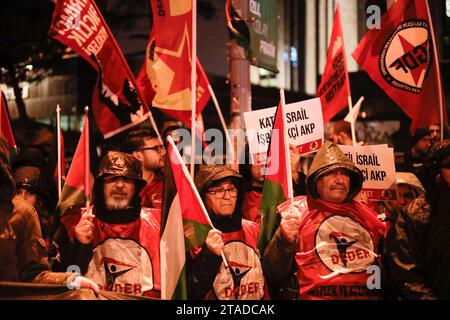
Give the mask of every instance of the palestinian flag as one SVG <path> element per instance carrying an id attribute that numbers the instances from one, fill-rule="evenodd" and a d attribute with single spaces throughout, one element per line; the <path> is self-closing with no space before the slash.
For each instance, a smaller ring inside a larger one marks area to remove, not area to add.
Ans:
<path id="1" fill-rule="evenodd" d="M 285 201 L 292 192 L 292 180 L 290 168 L 290 160 L 284 123 L 284 96 L 279 105 L 276 112 L 267 159 L 266 170 L 260 209 L 261 216 L 260 235 L 259 233 L 258 247 L 260 255 L 262 256 L 266 247 L 271 240 L 275 231 L 277 216 L 277 206 Z"/>
<path id="2" fill-rule="evenodd" d="M 13 156 L 17 155 L 17 148 L 14 137 L 12 129 L 10 123 L 10 119 L 8 110 L 5 96 L 1 91 L 0 106 L 0 135 L 4 137 L 6 141 L 10 154 L 10 158 L 13 158 Z"/>
<path id="3" fill-rule="evenodd" d="M 182 159 L 171 138 L 169 136 L 169 142 L 167 151 L 168 155 L 164 172 L 165 176 L 165 182 L 163 194 L 163 204 L 161 222 L 161 240 L 160 244 L 161 266 L 161 299 L 187 299 L 187 288 L 185 264 L 186 252 L 199 246 L 203 243 L 212 226 L 205 208 L 192 179 Z"/>
<path id="4" fill-rule="evenodd" d="M 89 121 L 85 121 L 84 127 L 83 129 L 68 172 L 57 207 L 57 210 L 61 216 L 72 209 L 84 207 L 88 196 L 91 194 L 92 187 L 94 179 L 91 172 L 89 177 L 90 185 L 89 190 L 85 190 L 86 181 L 85 177 L 86 173 L 85 166 L 86 168 L 86 150 L 91 147 L 86 145 L 87 140 L 85 135 L 89 135 L 88 131 Z M 88 156 L 92 154 L 90 150 Z M 88 119 L 86 115 L 84 119 Z M 92 162 L 89 158 L 89 163 Z"/>

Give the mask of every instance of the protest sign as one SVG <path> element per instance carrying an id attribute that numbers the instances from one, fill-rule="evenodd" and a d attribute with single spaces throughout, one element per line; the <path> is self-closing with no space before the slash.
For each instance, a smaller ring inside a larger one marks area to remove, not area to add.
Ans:
<path id="1" fill-rule="evenodd" d="M 309 153 L 316 152 L 323 144 L 324 131 L 321 102 L 318 98 L 286 105 L 285 111 L 286 117 L 286 127 L 289 144 L 297 148 L 300 155 L 305 155 Z M 272 128 L 275 115 L 276 107 L 243 113 L 244 117 L 252 164 L 264 164 L 266 161 L 268 147 L 270 143 L 272 132 Z"/>
<path id="2" fill-rule="evenodd" d="M 339 145 L 341 149 L 352 162 L 362 171 L 364 179 L 362 192 L 366 195 L 368 199 L 376 201 L 385 200 L 396 200 L 397 196 L 396 189 L 396 173 L 393 149 L 385 145 L 355 146 Z"/>

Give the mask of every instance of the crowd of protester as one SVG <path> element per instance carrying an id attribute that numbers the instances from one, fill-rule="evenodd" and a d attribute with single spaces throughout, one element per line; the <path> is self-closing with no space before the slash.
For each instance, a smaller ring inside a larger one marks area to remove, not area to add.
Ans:
<path id="1" fill-rule="evenodd" d="M 260 208 L 264 183 L 263 166 L 250 164 L 247 150 L 245 163 L 238 167 L 214 164 L 199 166 L 196 171 L 195 184 L 215 228 L 208 233 L 203 244 L 186 254 L 186 265 L 188 297 L 194 299 L 444 299 L 450 298 L 450 209 L 450 141 L 447 135 L 441 138 L 439 125 L 417 129 L 410 138 L 410 147 L 402 160 L 397 163 L 397 200 L 366 204 L 360 197 L 363 180 L 362 172 L 342 153 L 337 144 L 352 144 L 350 124 L 338 121 L 327 134 L 326 142 L 305 170 L 294 147 L 290 151 L 295 200 L 280 204 L 276 232 L 264 252 L 259 252 L 257 244 L 261 219 Z M 160 297 L 161 284 L 159 243 L 166 151 L 152 128 L 131 129 L 122 144 L 104 154 L 95 177 L 91 207 L 75 209 L 61 220 L 55 209 L 58 201 L 57 187 L 48 167 L 48 157 L 31 148 L 25 149 L 11 163 L 6 146 L 0 141 L 0 273 L 0 281 L 65 284 L 72 274 L 65 271 L 69 266 L 78 265 L 83 276 L 77 278 L 81 287 L 155 297 Z M 367 286 L 369 275 L 366 269 L 374 264 L 381 269 L 381 286 L 374 289 Z M 178 127 L 165 126 L 163 137 Z M 227 257 L 228 265 L 224 264 L 222 253 Z M 324 247 L 315 247 L 320 240 Z M 126 276 L 128 281 L 117 281 Z M 332 246 L 338 250 L 333 254 Z"/>

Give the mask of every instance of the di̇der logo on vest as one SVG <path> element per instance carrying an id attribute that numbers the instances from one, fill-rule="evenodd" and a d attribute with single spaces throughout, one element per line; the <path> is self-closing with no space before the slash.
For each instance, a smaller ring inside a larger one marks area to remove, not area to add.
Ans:
<path id="1" fill-rule="evenodd" d="M 333 272 L 342 273 L 357 273 L 366 272 L 367 268 L 374 263 L 375 256 L 374 249 L 374 245 L 370 233 L 359 223 L 348 217 L 337 215 L 333 215 L 324 220 L 318 228 L 315 239 L 315 248 L 317 254 L 324 265 Z"/>
<path id="2" fill-rule="evenodd" d="M 93 256 L 89 264 L 86 276 L 94 281 L 104 290 L 128 294 L 141 295 L 146 291 L 153 289 L 153 269 L 150 257 L 145 249 L 134 240 L 117 238 L 109 238 L 95 248 L 93 252 Z"/>

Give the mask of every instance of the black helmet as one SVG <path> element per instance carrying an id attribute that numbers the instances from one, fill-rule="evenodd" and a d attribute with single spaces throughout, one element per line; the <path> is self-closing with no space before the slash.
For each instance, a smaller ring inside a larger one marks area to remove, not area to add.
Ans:
<path id="1" fill-rule="evenodd" d="M 142 177 L 142 167 L 140 161 L 131 155 L 126 153 L 115 151 L 109 151 L 101 160 L 98 174 L 96 178 L 96 181 L 103 178 L 107 175 L 122 176 L 131 179 L 135 181 L 136 188 L 136 192 L 140 192 L 146 185 L 146 181 Z"/>

